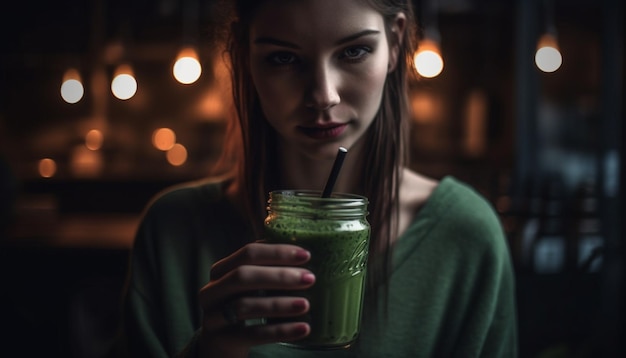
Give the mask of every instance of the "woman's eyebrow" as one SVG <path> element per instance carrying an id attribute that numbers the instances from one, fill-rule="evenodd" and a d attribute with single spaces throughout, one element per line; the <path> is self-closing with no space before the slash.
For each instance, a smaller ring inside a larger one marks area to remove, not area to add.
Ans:
<path id="1" fill-rule="evenodd" d="M 273 45 L 295 49 L 301 49 L 298 45 L 290 42 L 271 37 L 262 36 L 254 39 L 253 44 L 266 44 Z M 380 34 L 380 30 L 367 29 L 350 35 L 340 39 L 334 43 L 337 45 L 339 45 L 353 41 L 357 39 L 365 36 L 376 35 Z"/>
<path id="2" fill-rule="evenodd" d="M 265 44 L 274 45 L 278 46 L 291 48 L 295 49 L 299 49 L 301 48 L 297 45 L 290 42 L 285 41 L 281 40 L 271 37 L 258 37 L 252 42 L 255 44 Z"/>
<path id="3" fill-rule="evenodd" d="M 371 29 L 367 29 L 343 38 L 336 41 L 336 45 L 339 45 L 350 42 L 357 39 L 361 37 L 372 35 L 376 35 L 380 34 L 380 30 Z"/>

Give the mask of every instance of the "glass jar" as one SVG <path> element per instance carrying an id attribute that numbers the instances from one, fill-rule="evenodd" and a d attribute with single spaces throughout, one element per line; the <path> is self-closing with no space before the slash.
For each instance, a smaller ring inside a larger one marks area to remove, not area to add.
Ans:
<path id="1" fill-rule="evenodd" d="M 329 198 L 322 198 L 319 191 L 307 191 L 282 190 L 270 192 L 267 209 L 267 216 L 264 223 L 264 238 L 269 243 L 287 243 L 297 245 L 311 252 L 311 260 L 304 266 L 315 274 L 317 282 L 310 288 L 303 291 L 281 293 L 287 295 L 299 295 L 307 298 L 310 303 L 310 310 L 305 317 L 297 318 L 307 320 L 311 327 L 311 334 L 303 340 L 289 344 L 300 348 L 321 349 L 333 349 L 349 347 L 359 335 L 367 264 L 370 233 L 370 224 L 366 221 L 368 201 L 366 197 L 350 194 L 335 193 Z"/>

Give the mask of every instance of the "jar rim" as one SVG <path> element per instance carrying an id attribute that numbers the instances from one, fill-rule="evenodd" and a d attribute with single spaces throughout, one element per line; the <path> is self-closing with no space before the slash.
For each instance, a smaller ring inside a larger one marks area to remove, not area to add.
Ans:
<path id="1" fill-rule="evenodd" d="M 366 216 L 369 214 L 368 210 L 369 200 L 364 196 L 347 193 L 334 193 L 329 197 L 321 197 L 321 191 L 309 190 L 275 190 L 270 192 L 266 208 L 269 213 L 279 211 L 286 214 L 308 215 L 317 218 L 334 216 L 345 217 L 353 217 Z"/>
<path id="2" fill-rule="evenodd" d="M 289 197 L 304 198 L 313 200 L 326 201 L 339 201 L 337 202 L 348 201 L 361 200 L 365 203 L 369 202 L 367 197 L 361 195 L 349 193 L 339 192 L 333 192 L 330 197 L 322 197 L 322 191 L 318 190 L 285 189 L 277 190 L 270 191 L 270 198 L 273 196 Z"/>

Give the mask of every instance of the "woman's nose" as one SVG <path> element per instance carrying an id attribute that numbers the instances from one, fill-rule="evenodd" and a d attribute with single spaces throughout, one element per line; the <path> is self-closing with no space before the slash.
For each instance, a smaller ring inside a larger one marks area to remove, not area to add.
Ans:
<path id="1" fill-rule="evenodd" d="M 340 97 L 338 92 L 339 78 L 337 73 L 327 66 L 321 65 L 315 69 L 311 75 L 310 87 L 308 91 L 306 103 L 307 107 L 319 110 L 326 110 L 336 105 L 340 102 Z"/>

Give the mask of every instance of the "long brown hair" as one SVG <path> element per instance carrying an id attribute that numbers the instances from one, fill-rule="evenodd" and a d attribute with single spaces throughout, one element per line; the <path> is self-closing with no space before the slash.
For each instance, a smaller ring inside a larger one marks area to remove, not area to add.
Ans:
<path id="1" fill-rule="evenodd" d="M 367 164 L 364 174 L 363 193 L 370 201 L 368 219 L 372 228 L 368 279 L 372 287 L 385 282 L 390 265 L 390 242 L 397 233 L 397 222 L 399 206 L 399 191 L 402 169 L 408 161 L 407 137 L 409 117 L 407 92 L 409 77 L 414 75 L 412 58 L 416 45 L 416 28 L 411 0 L 362 0 L 383 15 L 390 44 L 398 43 L 392 37 L 391 27 L 398 13 L 404 13 L 407 19 L 396 67 L 387 77 L 380 109 L 366 134 L 368 143 L 364 160 Z M 230 31 L 225 48 L 231 67 L 232 90 L 235 112 L 235 121 L 230 122 L 227 133 L 227 143 L 220 169 L 231 171 L 238 198 L 243 204 L 253 223 L 258 223 L 256 230 L 260 232 L 265 212 L 266 197 L 268 192 L 278 188 L 279 180 L 274 174 L 277 173 L 275 132 L 264 117 L 257 94 L 252 84 L 249 61 L 249 31 L 250 23 L 263 1 L 253 0 L 236 0 L 234 6 L 234 16 L 229 26 Z"/>

